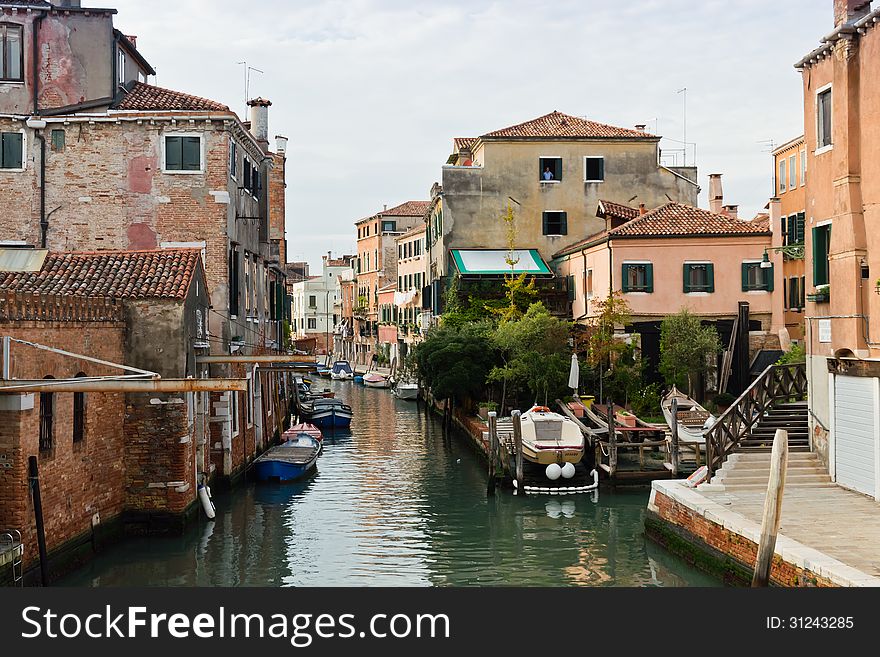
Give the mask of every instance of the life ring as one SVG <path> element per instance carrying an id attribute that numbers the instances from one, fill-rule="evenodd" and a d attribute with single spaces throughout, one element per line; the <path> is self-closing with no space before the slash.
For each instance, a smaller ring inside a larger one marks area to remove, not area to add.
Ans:
<path id="1" fill-rule="evenodd" d="M 551 409 L 545 406 L 536 406 L 531 409 L 531 412 L 544 413 L 548 413 L 552 412 Z"/>

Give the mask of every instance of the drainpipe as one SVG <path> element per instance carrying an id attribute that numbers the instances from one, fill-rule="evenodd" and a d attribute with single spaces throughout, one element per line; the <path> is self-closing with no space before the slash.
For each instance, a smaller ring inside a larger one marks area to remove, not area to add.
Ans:
<path id="1" fill-rule="evenodd" d="M 35 131 L 35 137 L 40 141 L 40 216 L 41 248 L 46 249 L 48 224 L 45 207 L 46 195 L 46 156 L 45 139 L 40 129 L 45 127 L 45 121 L 27 121 L 38 127 Z M 33 20 L 32 53 L 32 77 L 33 99 L 33 116 L 37 117 L 40 113 L 39 104 L 39 88 L 40 84 L 39 71 L 39 31 L 40 25 L 48 13 L 42 12 Z"/>
<path id="2" fill-rule="evenodd" d="M 45 138 L 41 129 L 35 130 L 35 137 L 40 141 L 40 217 L 41 249 L 47 249 L 48 219 L 46 215 L 46 147 Z"/>

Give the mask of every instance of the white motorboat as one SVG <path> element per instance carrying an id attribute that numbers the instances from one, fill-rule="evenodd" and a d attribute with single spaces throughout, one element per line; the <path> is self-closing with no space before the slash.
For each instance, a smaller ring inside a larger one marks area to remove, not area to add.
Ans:
<path id="1" fill-rule="evenodd" d="M 543 406 L 535 406 L 521 416 L 523 456 L 527 461 L 540 465 L 548 465 L 562 466 L 562 477 L 569 473 L 568 478 L 574 475 L 573 464 L 580 462 L 584 454 L 585 445 L 583 435 L 577 424 L 565 416 L 558 414 Z M 565 463 L 573 466 L 565 467 Z"/>
<path id="2" fill-rule="evenodd" d="M 363 378 L 364 384 L 366 387 L 377 388 L 391 388 L 391 382 L 387 376 L 373 372 L 374 373 L 365 374 Z"/>
<path id="3" fill-rule="evenodd" d="M 661 399 L 661 409 L 671 430 L 673 426 L 673 415 L 672 408 L 673 400 L 677 400 L 677 424 L 679 438 L 682 442 L 705 443 L 705 434 L 714 424 L 717 419 L 707 410 L 694 400 L 674 387 Z"/>
<path id="4" fill-rule="evenodd" d="M 354 377 L 354 372 L 348 361 L 342 360 L 335 362 L 330 372 L 331 379 L 336 380 L 352 380 Z"/>
<path id="5" fill-rule="evenodd" d="M 398 398 L 406 400 L 417 400 L 419 395 L 419 387 L 418 383 L 412 382 L 398 382 L 393 385 L 392 393 Z"/>

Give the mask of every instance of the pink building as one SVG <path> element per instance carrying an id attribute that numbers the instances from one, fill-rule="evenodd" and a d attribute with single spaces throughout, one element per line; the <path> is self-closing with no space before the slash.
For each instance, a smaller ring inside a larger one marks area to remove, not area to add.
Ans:
<path id="1" fill-rule="evenodd" d="M 765 250 L 771 246 L 771 228 L 767 218 L 747 221 L 732 216 L 671 202 L 650 210 L 601 201 L 596 215 L 606 222 L 605 229 L 557 253 L 554 262 L 557 273 L 568 278 L 573 318 L 580 323 L 598 315 L 598 304 L 613 292 L 620 292 L 630 306 L 633 324 L 625 330 L 640 334 L 643 357 L 651 364 L 650 371 L 656 372 L 659 359 L 659 326 L 663 318 L 684 308 L 715 324 L 724 345 L 729 343 L 741 302 L 747 302 L 749 310 L 748 361 L 761 349 L 779 349 L 778 330 L 784 327 L 781 305 L 774 307 L 775 273 L 777 267 L 772 261 L 761 267 Z M 734 376 L 733 388 L 741 387 L 748 373 L 739 372 L 739 387 Z"/>

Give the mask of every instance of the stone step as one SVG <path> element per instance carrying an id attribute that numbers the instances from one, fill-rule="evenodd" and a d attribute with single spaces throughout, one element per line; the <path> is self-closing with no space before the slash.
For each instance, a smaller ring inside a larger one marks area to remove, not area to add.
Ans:
<path id="1" fill-rule="evenodd" d="M 769 474 L 770 468 L 769 463 L 742 463 L 728 466 L 726 463 L 717 471 L 716 475 L 726 475 L 735 472 L 745 472 L 755 474 Z M 800 474 L 814 472 L 824 473 L 827 471 L 820 464 L 811 462 L 799 462 L 795 461 L 788 464 L 788 472 Z"/>
<path id="2" fill-rule="evenodd" d="M 770 454 L 762 452 L 735 452 L 728 457 L 726 463 L 748 462 L 765 462 L 769 465 L 770 459 Z M 791 452 L 788 459 L 790 464 L 796 461 L 810 461 L 819 462 L 817 453 L 807 452 L 797 451 L 799 452 Z"/>
<path id="3" fill-rule="evenodd" d="M 701 484 L 697 490 L 709 492 L 722 492 L 726 490 L 747 491 L 766 491 L 767 487 L 767 483 L 759 484 L 737 484 L 729 485 L 718 483 Z M 805 483 L 797 485 L 797 488 L 812 489 L 838 488 L 836 484 L 832 483 Z"/>
<path id="4" fill-rule="evenodd" d="M 762 483 L 766 484 L 769 479 L 769 473 L 729 472 L 725 477 L 720 474 L 713 478 L 713 483 L 747 484 L 752 483 Z M 820 471 L 807 472 L 802 474 L 791 471 L 786 472 L 786 485 L 792 484 L 811 483 L 830 483 L 831 479 L 829 475 Z"/>

